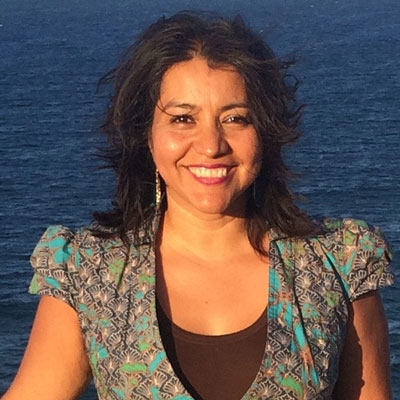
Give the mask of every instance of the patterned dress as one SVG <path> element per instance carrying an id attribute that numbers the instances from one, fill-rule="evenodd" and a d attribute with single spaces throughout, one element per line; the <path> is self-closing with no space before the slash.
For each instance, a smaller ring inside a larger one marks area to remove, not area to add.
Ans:
<path id="1" fill-rule="evenodd" d="M 339 358 L 345 337 L 348 314 L 348 304 L 367 292 L 392 284 L 394 277 L 389 266 L 391 255 L 380 229 L 368 226 L 364 221 L 349 219 L 324 219 L 323 224 L 324 234 L 304 238 L 280 238 L 277 232 L 271 231 L 269 293 L 265 352 L 258 373 L 242 400 L 269 399 L 330 399 L 337 378 Z M 106 239 L 95 237 L 87 227 L 74 231 L 61 226 L 52 226 L 47 229 L 34 250 L 31 261 L 35 271 L 30 287 L 31 294 L 49 295 L 64 301 L 76 310 L 100 400 L 143 399 L 159 400 L 163 399 L 188 400 L 192 398 L 175 374 L 167 357 L 161 340 L 156 313 L 155 266 L 154 240 L 158 224 L 156 220 L 152 229 L 140 235 L 140 240 L 134 243 L 131 233 L 129 253 L 120 238 Z"/>

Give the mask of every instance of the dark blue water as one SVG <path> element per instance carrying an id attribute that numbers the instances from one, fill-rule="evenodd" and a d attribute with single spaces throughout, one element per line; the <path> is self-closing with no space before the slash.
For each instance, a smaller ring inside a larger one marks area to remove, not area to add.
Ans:
<path id="1" fill-rule="evenodd" d="M 26 293 L 32 272 L 28 260 L 33 247 L 48 224 L 60 223 L 73 227 L 91 222 L 91 211 L 108 207 L 112 190 L 111 173 L 94 171 L 96 164 L 91 155 L 102 140 L 92 132 L 100 125 L 106 94 L 95 94 L 96 81 L 114 64 L 122 50 L 141 29 L 156 18 L 183 8 L 193 8 L 193 1 L 88 1 L 0 0 L 0 247 L 0 393 L 5 391 L 16 371 L 27 340 L 37 300 Z M 253 26 L 270 33 L 270 42 L 279 54 L 297 53 L 296 74 L 304 81 L 299 95 L 308 105 L 304 115 L 302 140 L 287 153 L 291 164 L 305 176 L 294 188 L 309 199 L 304 208 L 316 215 L 353 216 L 381 226 L 396 251 L 400 248 L 400 119 L 399 110 L 400 88 L 400 3 L 396 0 L 365 1 L 299 0 L 256 0 L 245 6 L 243 1 L 219 0 L 212 2 L 198 0 L 195 8 L 214 10 L 230 15 L 240 11 Z M 400 397 L 400 288 L 399 284 L 383 291 L 390 331 L 393 382 L 396 400 Z M 90 389 L 82 398 L 95 400 L 94 390 Z M 399 270 L 399 260 L 395 259 L 394 267 Z"/>

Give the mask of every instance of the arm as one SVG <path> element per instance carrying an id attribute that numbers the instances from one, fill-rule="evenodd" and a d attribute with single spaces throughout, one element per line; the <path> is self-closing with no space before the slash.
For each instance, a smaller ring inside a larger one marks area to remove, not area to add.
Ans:
<path id="1" fill-rule="evenodd" d="M 361 297 L 350 304 L 348 332 L 340 360 L 339 377 L 334 392 L 333 399 L 360 400 L 391 400 L 389 345 L 387 322 L 382 301 L 378 291 L 373 291 Z"/>
<path id="2" fill-rule="evenodd" d="M 2 398 L 2 400 L 18 400 L 22 399 L 41 400 L 69 400 L 76 399 L 88 385 L 91 379 L 90 367 L 86 354 L 76 312 L 68 305 L 62 301 L 48 296 L 43 296 L 40 301 L 24 357 L 14 381 L 9 389 Z"/>

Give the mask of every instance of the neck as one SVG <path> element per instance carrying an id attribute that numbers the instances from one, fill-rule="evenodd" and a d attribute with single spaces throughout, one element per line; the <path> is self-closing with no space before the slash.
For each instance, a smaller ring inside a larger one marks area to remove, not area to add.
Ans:
<path id="1" fill-rule="evenodd" d="M 229 255 L 232 255 L 232 248 L 241 249 L 248 248 L 249 244 L 245 224 L 245 218 L 235 216 L 220 214 L 195 215 L 180 207 L 172 201 L 168 203 L 168 208 L 164 216 L 162 234 L 161 247 L 170 249 L 187 251 L 198 257 L 210 260 L 224 258 Z"/>

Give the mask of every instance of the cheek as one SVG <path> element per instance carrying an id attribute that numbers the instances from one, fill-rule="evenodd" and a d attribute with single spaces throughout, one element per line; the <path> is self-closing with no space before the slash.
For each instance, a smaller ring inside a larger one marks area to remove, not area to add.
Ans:
<path id="1" fill-rule="evenodd" d="M 262 156 L 262 145 L 256 134 L 246 138 L 246 141 L 242 142 L 240 147 L 242 150 L 242 156 L 251 169 L 258 173 L 261 166 Z"/>
<path id="2" fill-rule="evenodd" d="M 169 165 L 174 164 L 180 160 L 184 155 L 186 151 L 187 145 L 181 138 L 177 138 L 176 135 L 165 132 L 160 133 L 154 132 L 153 136 L 152 145 L 152 152 L 154 161 L 160 171 L 169 172 L 165 170 Z"/>

